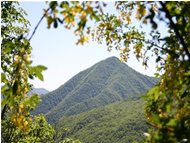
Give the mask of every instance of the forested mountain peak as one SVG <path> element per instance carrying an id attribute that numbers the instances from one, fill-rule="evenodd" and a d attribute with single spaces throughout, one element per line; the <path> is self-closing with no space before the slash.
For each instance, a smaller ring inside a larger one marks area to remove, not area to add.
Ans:
<path id="1" fill-rule="evenodd" d="M 92 109 L 118 101 L 126 99 L 136 98 L 140 95 L 145 93 L 149 89 L 155 85 L 158 80 L 154 78 L 143 75 L 130 68 L 130 67 L 123 63 L 116 57 L 111 57 L 101 61 L 89 68 L 79 73 L 57 89 L 43 96 L 42 97 L 42 101 L 36 109 L 35 113 L 37 114 L 42 113 L 46 114 L 47 119 L 52 123 L 57 121 L 63 116 L 67 115 L 72 115 L 91 110 Z"/>

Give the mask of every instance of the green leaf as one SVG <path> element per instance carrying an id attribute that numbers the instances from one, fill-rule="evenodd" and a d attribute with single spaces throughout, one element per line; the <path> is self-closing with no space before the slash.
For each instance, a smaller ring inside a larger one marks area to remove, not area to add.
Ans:
<path id="1" fill-rule="evenodd" d="M 69 7 L 69 3 L 66 1 L 62 1 L 64 2 L 61 2 L 60 6 L 61 8 L 65 8 L 68 9 Z"/>
<path id="2" fill-rule="evenodd" d="M 9 88 L 7 84 L 5 84 L 5 85 L 1 87 L 1 91 L 2 93 L 6 92 Z"/>
<path id="3" fill-rule="evenodd" d="M 46 67 L 42 65 L 37 65 L 39 66 L 32 67 L 30 70 L 30 74 L 35 76 L 36 77 L 40 80 L 43 81 L 44 80 L 43 76 L 42 71 L 47 70 L 47 67 Z"/>
<path id="4" fill-rule="evenodd" d="M 7 82 L 7 80 L 5 74 L 1 73 L 1 80 L 3 83 Z"/>
<path id="5" fill-rule="evenodd" d="M 58 5 L 57 1 L 53 1 L 49 3 L 50 6 L 53 11 Z"/>
<path id="6" fill-rule="evenodd" d="M 7 86 L 9 85 L 5 85 L 3 86 L 2 86 L 1 90 L 2 96 L 1 94 L 2 98 L 1 97 L 2 100 L 1 107 L 4 107 L 6 103 L 7 104 L 11 104 L 9 105 L 13 104 L 13 100 L 14 100 L 12 93 L 12 90 Z"/>
<path id="7" fill-rule="evenodd" d="M 3 100 L 2 98 L 1 107 L 2 109 L 8 102 L 8 101 L 5 97 Z"/>
<path id="8" fill-rule="evenodd" d="M 98 17 L 94 12 L 92 16 L 94 17 L 93 18 L 97 21 L 96 22 L 100 21 L 99 15 Z"/>
<path id="9" fill-rule="evenodd" d="M 2 53 L 7 54 L 8 52 L 9 54 L 12 49 L 11 47 L 5 47 L 7 48 L 3 49 Z"/>
<path id="10" fill-rule="evenodd" d="M 159 88 L 160 87 L 156 86 L 154 87 L 148 91 L 147 95 L 148 97 L 154 99 L 152 100 L 157 101 L 159 97 Z"/>
<path id="11" fill-rule="evenodd" d="M 175 119 L 170 119 L 170 120 L 167 124 L 167 126 L 176 126 L 177 120 Z"/>
<path id="12" fill-rule="evenodd" d="M 32 96 L 27 98 L 23 103 L 25 106 L 29 107 L 29 109 L 34 109 L 39 102 L 41 101 L 39 95 L 37 94 L 33 94 Z"/>

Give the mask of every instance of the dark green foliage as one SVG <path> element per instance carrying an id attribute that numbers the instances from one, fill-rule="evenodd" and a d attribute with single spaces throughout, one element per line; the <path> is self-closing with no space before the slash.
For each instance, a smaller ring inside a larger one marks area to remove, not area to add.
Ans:
<path id="1" fill-rule="evenodd" d="M 144 132 L 147 132 L 148 128 L 148 126 L 146 123 L 145 115 L 143 112 L 144 105 L 145 103 L 143 99 L 135 99 L 137 100 L 133 100 L 121 101 L 97 108 L 87 112 L 67 117 L 63 117 L 56 125 L 57 128 L 58 126 L 58 130 L 60 133 L 64 133 L 60 130 L 67 128 L 68 129 L 67 134 L 64 134 L 64 136 L 69 137 L 71 137 L 75 139 L 79 139 L 81 142 L 86 143 L 93 143 L 91 142 L 100 143 L 129 143 L 135 141 L 142 141 L 146 138 L 143 135 Z"/>
<path id="2" fill-rule="evenodd" d="M 125 99 L 135 98 L 139 96 L 140 94 L 144 93 L 153 86 L 155 85 L 158 80 L 154 78 L 143 75 L 135 71 L 129 67 L 125 64 L 120 62 L 117 58 L 112 57 L 98 63 L 86 70 L 81 72 L 75 76 L 61 87 L 54 91 L 42 96 L 42 101 L 36 109 L 35 113 L 37 114 L 42 113 L 46 114 L 47 119 L 50 123 L 54 123 L 59 120 L 62 116 L 67 115 L 72 115 L 91 110 L 91 109 L 111 103 Z"/>

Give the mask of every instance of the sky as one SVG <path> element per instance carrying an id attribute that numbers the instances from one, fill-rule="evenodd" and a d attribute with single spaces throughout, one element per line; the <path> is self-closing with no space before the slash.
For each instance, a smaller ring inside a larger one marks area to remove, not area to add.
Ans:
<path id="1" fill-rule="evenodd" d="M 32 55 L 33 65 L 44 65 L 49 69 L 43 72 L 44 78 L 43 82 L 36 79 L 31 82 L 35 88 L 44 88 L 50 91 L 54 90 L 66 82 L 79 72 L 84 70 L 92 66 L 96 63 L 109 57 L 114 56 L 119 57 L 119 52 L 115 50 L 108 52 L 105 44 L 101 45 L 91 41 L 83 46 L 77 46 L 76 44 L 77 38 L 74 34 L 72 30 L 68 30 L 64 29 L 63 25 L 59 25 L 57 29 L 52 28 L 47 30 L 47 22 L 45 18 L 38 28 L 31 42 L 31 46 L 33 47 Z M 44 2 L 22 2 L 20 5 L 28 14 L 27 18 L 31 24 L 30 31 L 33 32 L 34 28 L 42 16 L 43 14 L 43 9 L 48 6 Z M 134 55 L 130 55 L 131 57 L 126 64 L 137 71 L 143 74 L 150 76 L 154 76 L 155 70 L 156 72 L 155 65 L 155 59 L 154 57 L 149 60 L 149 68 L 145 69 L 136 59 Z M 107 6 L 106 11 L 114 12 L 114 10 L 112 6 Z"/>

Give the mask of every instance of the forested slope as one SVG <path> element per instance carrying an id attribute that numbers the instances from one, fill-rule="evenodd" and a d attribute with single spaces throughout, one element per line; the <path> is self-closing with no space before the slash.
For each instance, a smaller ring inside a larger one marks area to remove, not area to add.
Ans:
<path id="1" fill-rule="evenodd" d="M 149 89 L 155 85 L 158 80 L 154 78 L 143 75 L 137 72 L 129 67 L 125 64 L 120 62 L 116 57 L 111 57 L 96 64 L 88 69 L 81 72 L 75 76 L 73 78 L 57 89 L 43 96 L 42 97 L 42 101 L 37 107 L 35 112 L 36 114 L 41 113 L 45 113 L 46 117 L 50 123 L 54 123 L 59 120 L 62 116 L 67 115 L 72 115 L 87 111 L 111 103 L 125 99 L 135 98 L 144 93 Z"/>
<path id="2" fill-rule="evenodd" d="M 59 130 L 59 133 L 63 135 L 62 137 L 71 137 L 75 139 L 79 139 L 81 142 L 86 143 L 129 143 L 135 141 L 141 141 L 145 138 L 143 134 L 145 132 L 147 132 L 148 126 L 145 121 L 144 108 L 145 101 L 142 99 L 135 99 L 137 100 L 133 100 L 121 101 L 107 105 L 106 106 L 97 108 L 87 112 L 72 116 L 62 118 L 56 125 L 57 130 Z M 68 130 L 67 132 L 61 130 L 65 128 L 69 129 Z"/>

